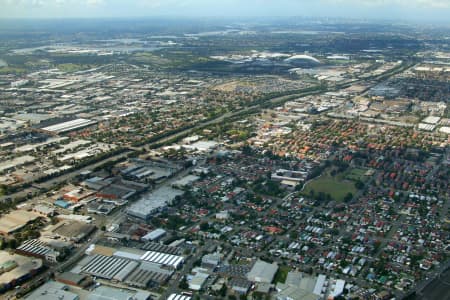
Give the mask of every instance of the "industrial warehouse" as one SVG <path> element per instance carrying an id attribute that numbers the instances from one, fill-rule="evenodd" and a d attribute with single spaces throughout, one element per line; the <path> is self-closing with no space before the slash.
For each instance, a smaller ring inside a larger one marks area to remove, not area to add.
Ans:
<path id="1" fill-rule="evenodd" d="M 0 294 L 31 278 L 36 275 L 43 270 L 43 260 L 36 258 L 32 258 L 16 254 L 11 254 L 5 251 L 0 251 L 0 270 L 3 270 L 0 273 Z"/>
<path id="2" fill-rule="evenodd" d="M 0 287 L 0 300 L 407 300 L 450 300 L 450 48 L 450 0 L 281 1 L 131 0 L 0 0 Z"/>
<path id="3" fill-rule="evenodd" d="M 148 251 L 141 257 L 141 261 L 142 260 L 162 265 L 164 265 L 172 267 L 176 269 L 183 263 L 184 259 L 183 257 L 174 255 L 157 252 L 152 251 Z"/>
<path id="4" fill-rule="evenodd" d="M 139 200 L 135 202 L 128 208 L 127 213 L 130 216 L 145 220 L 151 217 L 153 214 L 162 209 L 172 202 L 176 197 L 184 194 L 183 191 L 164 186 L 158 189 L 153 191 L 147 195 L 143 195 Z"/>
<path id="5" fill-rule="evenodd" d="M 85 119 L 77 119 L 73 120 L 55 124 L 41 128 L 41 130 L 47 132 L 55 134 L 59 134 L 68 132 L 80 129 L 96 124 L 98 122 L 94 121 Z"/>
<path id="6" fill-rule="evenodd" d="M 171 294 L 168 298 L 167 300 L 190 300 L 191 298 L 190 296 L 175 294 Z"/>
<path id="7" fill-rule="evenodd" d="M 130 286 L 143 289 L 154 286 L 162 285 L 168 282 L 175 271 L 180 268 L 184 261 L 184 257 L 162 252 L 146 251 L 128 248 L 122 248 L 118 249 L 97 245 L 91 245 L 86 251 L 87 256 L 83 259 L 70 271 L 75 274 L 84 274 L 114 282 L 120 282 Z"/>

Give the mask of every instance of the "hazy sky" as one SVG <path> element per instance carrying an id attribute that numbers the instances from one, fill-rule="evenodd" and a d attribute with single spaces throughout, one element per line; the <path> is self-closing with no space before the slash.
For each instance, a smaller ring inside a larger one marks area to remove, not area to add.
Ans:
<path id="1" fill-rule="evenodd" d="M 431 20 L 450 23 L 450 0 L 0 0 L 0 18 L 56 18 L 79 17 L 136 17 L 159 16 L 185 16 L 189 17 L 206 16 L 222 16 L 226 17 L 245 16 L 293 16 L 316 17 L 340 17 L 415 20 Z"/>

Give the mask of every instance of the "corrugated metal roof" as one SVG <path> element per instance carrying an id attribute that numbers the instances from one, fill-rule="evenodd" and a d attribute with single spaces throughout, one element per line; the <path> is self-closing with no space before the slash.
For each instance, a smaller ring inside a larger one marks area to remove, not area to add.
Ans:
<path id="1" fill-rule="evenodd" d="M 94 255 L 90 262 L 83 267 L 82 270 L 85 273 L 91 274 L 91 275 L 107 279 L 111 279 L 123 269 L 127 267 L 132 261 L 125 259 L 115 257 L 111 256 L 111 257 L 100 255 Z"/>
<path id="2" fill-rule="evenodd" d="M 135 270 L 139 265 L 139 263 L 132 261 L 116 274 L 113 278 L 113 279 L 123 282 L 127 276 Z"/>
<path id="3" fill-rule="evenodd" d="M 184 257 L 174 255 L 157 252 L 151 251 L 149 251 L 142 255 L 141 260 L 142 260 L 158 264 L 167 265 L 176 268 L 184 261 Z"/>

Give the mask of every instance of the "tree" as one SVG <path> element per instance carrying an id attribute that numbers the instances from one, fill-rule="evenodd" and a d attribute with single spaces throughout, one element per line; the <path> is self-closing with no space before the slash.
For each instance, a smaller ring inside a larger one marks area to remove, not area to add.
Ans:
<path id="1" fill-rule="evenodd" d="M 254 197 L 253 202 L 258 205 L 262 204 L 263 200 L 261 196 L 257 195 L 258 196 Z"/>
<path id="2" fill-rule="evenodd" d="M 168 222 L 167 227 L 172 230 L 179 228 L 179 227 L 184 225 L 185 222 L 184 221 L 181 217 L 174 215 L 172 215 L 168 217 Z"/>
<path id="3" fill-rule="evenodd" d="M 352 200 L 353 199 L 353 195 L 350 191 L 344 198 L 344 202 L 348 202 Z"/>
<path id="4" fill-rule="evenodd" d="M 293 231 L 288 235 L 290 235 L 290 239 L 295 240 L 298 238 L 298 232 L 294 231 Z"/>
<path id="5" fill-rule="evenodd" d="M 37 230 L 30 230 L 28 234 L 28 239 L 36 239 L 40 237 L 40 232 Z"/>
<path id="6" fill-rule="evenodd" d="M 202 223 L 200 225 L 200 230 L 205 231 L 207 231 L 209 228 L 209 224 L 206 222 Z"/>
<path id="7" fill-rule="evenodd" d="M 228 288 L 224 283 L 219 291 L 220 296 L 223 298 L 225 298 L 225 297 L 227 293 Z"/>
<path id="8" fill-rule="evenodd" d="M 8 242 L 8 248 L 15 249 L 17 246 L 17 240 L 15 239 L 10 239 Z"/>
<path id="9" fill-rule="evenodd" d="M 57 257 L 57 261 L 60 262 L 64 261 L 71 253 L 71 250 L 68 248 L 66 247 L 62 249 L 59 256 Z"/>
<path id="10" fill-rule="evenodd" d="M 364 188 L 364 184 L 361 180 L 357 180 L 355 183 L 355 187 L 359 190 L 363 189 Z"/>
<path id="11" fill-rule="evenodd" d="M 322 201 L 326 200 L 326 196 L 324 192 L 319 192 L 316 198 L 316 200 L 321 201 Z"/>
<path id="12" fill-rule="evenodd" d="M 189 287 L 189 285 L 187 281 L 186 277 L 182 277 L 184 278 L 180 281 L 179 286 L 180 289 L 188 289 Z"/>
<path id="13" fill-rule="evenodd" d="M 244 145 L 242 149 L 243 154 L 244 154 L 249 156 L 253 154 L 253 149 L 248 145 Z"/>

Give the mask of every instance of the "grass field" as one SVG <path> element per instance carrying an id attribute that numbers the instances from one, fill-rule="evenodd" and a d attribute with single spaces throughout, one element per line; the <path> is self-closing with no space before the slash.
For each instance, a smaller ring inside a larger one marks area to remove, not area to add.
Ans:
<path id="1" fill-rule="evenodd" d="M 354 185 L 354 182 L 342 179 L 337 176 L 324 175 L 320 177 L 309 182 L 305 187 L 303 191 L 303 195 L 309 196 L 312 189 L 316 195 L 321 192 L 326 194 L 330 194 L 332 198 L 338 201 L 343 201 L 345 197 L 348 193 L 352 193 L 354 196 L 357 191 Z"/>
<path id="2" fill-rule="evenodd" d="M 0 75 L 11 74 L 21 75 L 26 73 L 26 70 L 23 68 L 16 67 L 4 66 L 5 67 L 0 67 Z"/>
<path id="3" fill-rule="evenodd" d="M 290 267 L 286 266 L 280 266 L 280 267 L 275 275 L 273 282 L 276 283 L 285 283 L 287 276 L 287 275 L 291 269 Z"/>
<path id="4" fill-rule="evenodd" d="M 69 63 L 63 63 L 65 64 L 61 64 L 57 65 L 57 68 L 62 71 L 65 72 L 74 72 L 89 69 L 95 67 L 95 65 L 85 65 Z"/>
<path id="5" fill-rule="evenodd" d="M 347 179 L 355 181 L 360 180 L 364 180 L 365 174 L 368 171 L 364 169 L 354 168 L 356 169 L 351 169 L 350 171 L 346 172 L 345 177 Z"/>

